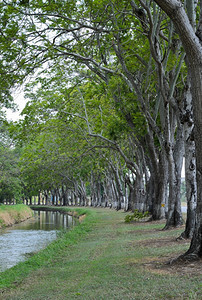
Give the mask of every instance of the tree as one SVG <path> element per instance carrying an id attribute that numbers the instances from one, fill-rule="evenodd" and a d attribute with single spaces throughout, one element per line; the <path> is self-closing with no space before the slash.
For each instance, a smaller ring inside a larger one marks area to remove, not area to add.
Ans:
<path id="1" fill-rule="evenodd" d="M 154 185 L 153 199 L 155 199 L 153 213 L 154 220 L 165 216 L 165 200 L 169 168 L 169 209 L 166 227 L 181 225 L 182 219 L 179 197 L 180 177 L 180 170 L 183 152 L 179 150 L 182 145 L 182 128 L 179 118 L 179 109 L 176 102 L 180 102 L 178 98 L 173 96 L 183 60 L 183 54 L 170 50 L 174 48 L 180 50 L 178 42 L 176 48 L 172 45 L 175 39 L 175 33 L 172 27 L 172 22 L 167 22 L 165 14 L 158 10 L 154 2 L 151 11 L 145 1 L 140 1 L 141 7 L 137 6 L 135 1 L 111 1 L 96 1 L 74 2 L 51 1 L 37 2 L 31 1 L 27 3 L 11 1 L 5 4 L 2 16 L 9 14 L 17 27 L 17 32 L 22 29 L 26 55 L 23 60 L 18 56 L 20 60 L 21 72 L 25 76 L 34 69 L 45 63 L 50 67 L 56 64 L 68 66 L 72 77 L 77 73 L 85 73 L 87 68 L 103 81 L 109 89 L 113 80 L 117 82 L 116 86 L 119 93 L 112 89 L 112 98 L 123 112 L 119 119 L 133 128 L 133 135 L 131 151 L 135 158 L 129 159 L 115 141 L 111 143 L 124 158 L 130 168 L 137 173 L 136 180 L 140 186 L 130 190 L 142 190 L 143 172 L 136 162 L 140 156 L 144 158 L 150 168 L 151 182 L 155 183 L 158 175 L 159 183 Z M 142 137 L 136 133 L 138 121 L 144 119 L 143 123 L 146 128 L 147 134 Z M 140 146 L 143 150 L 145 143 L 147 147 L 144 154 L 135 150 Z M 177 57 L 178 64 L 173 64 L 173 57 Z M 67 78 L 64 78 L 64 85 L 67 85 Z M 91 133 L 91 137 L 96 137 L 95 133 Z M 112 134 L 115 126 L 111 126 Z M 150 164 L 148 157 L 152 157 Z"/>
<path id="2" fill-rule="evenodd" d="M 8 128 L 9 126 L 7 122 L 3 121 L 0 127 L 0 203 L 3 203 L 5 200 L 7 203 L 11 203 L 15 200 L 20 202 L 22 194 L 23 193 L 22 188 L 22 183 L 19 165 L 19 161 L 21 153 L 20 148 L 14 146 L 12 141 L 9 136 Z"/>
<path id="3" fill-rule="evenodd" d="M 196 152 L 196 167 L 197 189 L 197 198 L 196 221 L 195 228 L 193 236 L 189 250 L 185 253 L 184 257 L 189 258 L 196 258 L 202 256 L 202 158 L 201 154 L 202 142 L 202 125 L 201 121 L 202 107 L 202 84 L 201 86 L 202 78 L 202 2 L 200 2 L 200 17 L 196 33 L 193 28 L 186 12 L 181 1 L 177 0 L 164 0 L 166 1 L 154 0 L 167 14 L 170 17 L 174 24 L 181 40 L 187 56 L 188 66 L 190 74 L 191 80 L 191 86 L 193 106 L 194 122 L 194 133 Z M 191 1 L 192 3 L 195 1 Z"/>
<path id="4" fill-rule="evenodd" d="M 67 176 L 69 177 L 72 182 L 76 181 L 76 187 L 83 186 L 78 183 L 90 178 L 84 173 L 90 172 L 99 173 L 98 176 L 102 182 L 102 172 L 92 167 L 95 159 L 99 161 L 106 161 L 108 154 L 103 152 L 105 148 L 109 149 L 109 143 L 115 148 L 116 144 L 108 139 L 113 136 L 117 140 L 123 137 L 124 128 L 120 126 L 124 125 L 109 104 L 107 98 L 104 97 L 102 84 L 97 85 L 87 82 L 81 86 L 77 84 L 75 88 L 64 89 L 60 80 L 56 78 L 54 84 L 54 88 L 47 84 L 47 80 L 41 80 L 42 86 L 37 89 L 35 93 L 31 92 L 28 93 L 30 100 L 23 112 L 25 116 L 24 124 L 23 128 L 26 128 L 27 134 L 22 129 L 23 135 L 22 140 L 25 144 L 29 143 L 24 150 L 23 158 L 24 172 L 30 180 L 32 172 L 35 182 L 34 186 L 36 187 L 39 177 L 39 185 L 43 189 L 44 183 L 48 181 L 50 190 L 50 186 L 60 186 Z M 124 185 L 124 179 L 120 184 L 118 167 L 115 169 L 112 158 L 113 154 L 111 153 L 110 165 L 116 179 L 115 182 L 118 194 L 123 194 L 122 190 Z M 121 208 L 121 201 L 118 196 L 116 208 Z M 58 181 L 55 184 L 50 182 L 50 175 Z M 102 155 L 96 155 L 96 149 L 102 150 Z M 115 128 L 119 125 L 121 129 Z M 53 82 L 53 77 L 50 81 Z M 95 182 L 96 186 L 99 183 Z"/>

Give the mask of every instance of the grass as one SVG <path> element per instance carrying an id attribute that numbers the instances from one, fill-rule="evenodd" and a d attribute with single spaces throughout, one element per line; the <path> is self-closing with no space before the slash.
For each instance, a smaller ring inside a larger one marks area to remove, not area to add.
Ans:
<path id="1" fill-rule="evenodd" d="M 29 207 L 23 204 L 13 205 L 2 205 L 1 203 L 0 207 L 0 211 L 4 212 L 5 211 L 17 211 L 19 212 L 23 210 L 29 210 Z"/>
<path id="2" fill-rule="evenodd" d="M 0 228 L 12 225 L 19 222 L 23 221 L 32 216 L 32 210 L 27 206 L 23 204 L 20 204 L 16 205 L 0 205 Z"/>
<path id="3" fill-rule="evenodd" d="M 26 261 L 2 273 L 0 277 L 0 284 L 1 288 L 0 299 L 35 299 L 39 300 L 46 299 L 97 299 L 194 299 L 199 299 L 202 293 L 201 276 L 201 261 L 190 265 L 185 264 L 170 266 L 164 263 L 170 259 L 186 251 L 189 246 L 189 242 L 185 241 L 176 242 L 176 238 L 182 233 L 183 228 L 167 231 L 160 231 L 165 224 L 159 222 L 149 223 L 138 223 L 128 224 L 124 223 L 125 213 L 107 209 L 82 209 L 78 208 L 77 215 L 87 215 L 82 223 L 65 233 L 56 241 Z"/>

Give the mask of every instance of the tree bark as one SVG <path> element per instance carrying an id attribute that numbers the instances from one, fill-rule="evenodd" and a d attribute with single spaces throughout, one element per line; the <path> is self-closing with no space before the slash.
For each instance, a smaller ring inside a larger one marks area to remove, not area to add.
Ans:
<path id="1" fill-rule="evenodd" d="M 165 154 L 165 152 L 161 150 L 158 153 L 154 146 L 153 138 L 150 133 L 147 139 L 146 139 L 148 151 L 149 151 L 149 164 L 148 164 L 150 171 L 150 181 L 152 181 L 148 184 L 152 185 L 150 189 L 151 193 L 149 191 L 147 196 L 151 198 L 151 206 L 150 210 L 152 215 L 152 219 L 155 220 L 165 219 L 165 211 L 167 203 L 167 197 L 166 193 L 167 193 L 168 171 L 168 165 L 167 160 Z"/>
<path id="2" fill-rule="evenodd" d="M 168 205 L 169 207 L 168 212 L 168 216 L 165 228 L 163 229 L 167 229 L 172 226 L 177 227 L 183 224 L 181 208 L 180 190 L 181 186 L 181 173 L 183 160 L 184 148 L 184 144 L 183 125 L 178 122 L 176 139 L 174 147 L 174 150 L 169 147 L 168 151 L 169 173 L 169 200 Z"/>
<path id="3" fill-rule="evenodd" d="M 167 14 L 171 19 L 173 21 L 178 32 L 187 56 L 188 62 L 188 66 L 191 78 L 191 88 L 193 103 L 194 127 L 194 133 L 196 152 L 196 167 L 197 189 L 197 200 L 196 219 L 196 223 L 193 236 L 189 250 L 185 253 L 183 257 L 188 258 L 197 258 L 202 256 L 202 157 L 201 153 L 202 145 L 202 119 L 201 117 L 202 111 L 202 49 L 201 42 L 198 37 L 201 37 L 201 28 L 199 27 L 196 35 L 192 26 L 184 9 L 181 1 L 175 0 L 154 0 Z"/>
<path id="4" fill-rule="evenodd" d="M 195 225 L 196 205 L 196 183 L 195 148 L 195 143 L 193 137 L 193 116 L 192 101 L 192 97 L 190 89 L 190 76 L 188 76 L 187 82 L 187 86 L 185 94 L 184 109 L 182 118 L 182 122 L 184 125 L 185 149 L 185 178 L 186 188 L 187 210 L 187 217 L 185 229 L 179 238 L 192 238 Z"/>

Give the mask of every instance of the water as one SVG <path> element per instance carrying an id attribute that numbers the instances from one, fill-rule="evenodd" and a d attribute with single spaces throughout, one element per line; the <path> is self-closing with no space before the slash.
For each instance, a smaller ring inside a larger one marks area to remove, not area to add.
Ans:
<path id="1" fill-rule="evenodd" d="M 18 263 L 27 259 L 31 255 L 39 250 L 44 248 L 51 242 L 57 238 L 57 233 L 59 229 L 64 228 L 71 227 L 74 223 L 74 218 L 70 216 L 56 212 L 34 211 L 34 217 L 26 221 L 9 228 L 4 229 L 0 231 L 0 272 L 12 267 Z"/>

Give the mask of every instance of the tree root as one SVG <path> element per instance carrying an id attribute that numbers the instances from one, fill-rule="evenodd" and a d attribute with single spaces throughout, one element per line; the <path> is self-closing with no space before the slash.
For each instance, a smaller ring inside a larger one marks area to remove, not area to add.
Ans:
<path id="1" fill-rule="evenodd" d="M 180 236 L 176 238 L 176 241 L 185 240 L 189 239 L 188 236 L 187 238 L 185 232 L 182 232 Z"/>
<path id="2" fill-rule="evenodd" d="M 176 238 L 176 241 L 186 240 L 188 238 L 186 238 L 181 234 L 180 236 Z"/>
<path id="3" fill-rule="evenodd" d="M 151 215 L 145 222 L 151 222 L 155 220 L 153 219 Z"/>
<path id="4" fill-rule="evenodd" d="M 187 235 L 185 230 L 184 232 L 182 232 L 180 236 L 176 238 L 176 241 L 183 240 L 187 240 L 192 238 L 193 234 L 191 234 Z"/>
<path id="5" fill-rule="evenodd" d="M 200 256 L 198 254 L 194 253 L 185 253 L 185 254 L 178 256 L 180 257 L 174 258 L 170 260 L 165 264 L 170 265 L 171 265 L 183 263 L 188 263 L 199 260 L 200 258 Z"/>

